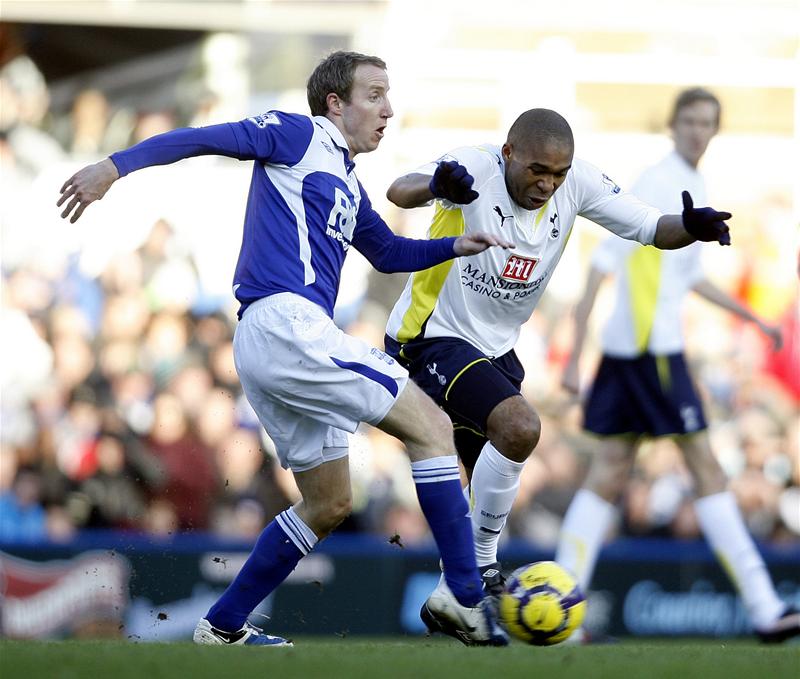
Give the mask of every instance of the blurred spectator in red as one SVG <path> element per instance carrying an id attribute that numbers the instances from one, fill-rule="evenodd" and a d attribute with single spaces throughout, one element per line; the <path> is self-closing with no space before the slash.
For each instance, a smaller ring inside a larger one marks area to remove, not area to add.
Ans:
<path id="1" fill-rule="evenodd" d="M 161 460 L 166 472 L 165 484 L 154 492 L 155 498 L 172 505 L 176 513 L 179 529 L 184 530 L 203 530 L 208 529 L 210 510 L 218 484 L 218 479 L 210 453 L 189 427 L 187 419 L 179 400 L 171 394 L 163 393 L 156 397 L 154 405 L 154 421 L 146 442 L 147 447 Z"/>

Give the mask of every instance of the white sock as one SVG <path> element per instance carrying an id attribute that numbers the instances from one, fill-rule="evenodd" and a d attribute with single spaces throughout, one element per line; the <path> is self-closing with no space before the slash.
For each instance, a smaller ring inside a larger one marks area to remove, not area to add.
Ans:
<path id="1" fill-rule="evenodd" d="M 786 607 L 777 594 L 764 562 L 745 526 L 742 516 L 732 492 L 722 492 L 697 499 L 694 503 L 700 526 L 712 549 L 742 598 L 754 628 L 761 630 L 769 629 L 781 615 Z"/>
<path id="2" fill-rule="evenodd" d="M 497 546 L 500 535 L 517 494 L 524 463 L 514 462 L 503 455 L 488 441 L 482 449 L 474 468 L 470 485 L 471 497 L 469 501 L 477 562 L 480 567 L 497 562 Z"/>
<path id="3" fill-rule="evenodd" d="M 581 488 L 574 497 L 565 515 L 560 532 L 555 561 L 574 574 L 581 590 L 586 594 L 593 575 L 599 552 L 615 517 L 616 511 L 614 506 L 589 489 Z"/>

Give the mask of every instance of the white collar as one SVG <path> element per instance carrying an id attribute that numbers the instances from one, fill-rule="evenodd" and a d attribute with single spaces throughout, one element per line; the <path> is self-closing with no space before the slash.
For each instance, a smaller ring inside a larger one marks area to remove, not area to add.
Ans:
<path id="1" fill-rule="evenodd" d="M 346 151 L 350 151 L 347 143 L 338 127 L 329 119 L 325 116 L 313 116 L 313 120 L 325 130 L 337 146 Z"/>

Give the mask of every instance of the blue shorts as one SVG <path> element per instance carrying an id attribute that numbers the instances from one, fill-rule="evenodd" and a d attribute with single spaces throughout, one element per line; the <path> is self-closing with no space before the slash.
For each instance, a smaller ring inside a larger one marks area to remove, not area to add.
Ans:
<path id="1" fill-rule="evenodd" d="M 690 376 L 682 353 L 657 356 L 648 353 L 632 359 L 616 358 L 604 355 L 584 409 L 584 429 L 600 435 L 643 434 L 656 436 L 690 434 L 707 428 L 701 403 Z"/>
<path id="2" fill-rule="evenodd" d="M 450 417 L 454 425 L 454 434 L 457 450 L 465 466 L 471 469 L 487 440 L 486 433 L 488 416 L 499 403 L 508 398 L 519 394 L 524 375 L 523 367 L 513 350 L 497 358 L 490 358 L 467 341 L 456 338 L 417 339 L 402 345 L 387 335 L 385 339 L 386 352 L 407 369 L 413 381 L 425 391 Z"/>

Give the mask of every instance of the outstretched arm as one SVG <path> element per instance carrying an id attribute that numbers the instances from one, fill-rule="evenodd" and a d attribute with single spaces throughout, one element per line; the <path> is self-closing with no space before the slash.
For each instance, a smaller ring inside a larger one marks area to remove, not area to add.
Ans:
<path id="1" fill-rule="evenodd" d="M 686 246 L 696 241 L 684 227 L 681 215 L 663 215 L 658 221 L 654 242 L 654 246 L 663 250 L 678 249 Z"/>
<path id="2" fill-rule="evenodd" d="M 433 200 L 434 197 L 429 188 L 430 176 L 418 173 L 411 173 L 398 178 L 391 185 L 387 191 L 386 195 L 389 200 L 400 208 L 408 209 L 422 206 Z"/>
<path id="3" fill-rule="evenodd" d="M 468 204 L 474 201 L 478 196 L 478 192 L 472 189 L 474 179 L 467 171 L 465 167 L 456 161 L 442 161 L 438 165 L 436 170 L 432 176 L 420 173 L 413 173 L 400 177 L 394 181 L 387 191 L 387 198 L 397 206 L 403 208 L 411 208 L 423 206 L 435 198 L 442 198 L 457 204 Z"/>
<path id="4" fill-rule="evenodd" d="M 68 179 L 60 189 L 61 195 L 57 203 L 59 207 L 69 199 L 70 201 L 62 212 L 60 217 L 67 218 L 74 209 L 75 210 L 69 222 L 75 223 L 80 217 L 85 209 L 94 201 L 102 199 L 110 187 L 120 176 L 116 167 L 109 157 L 102 161 L 85 167 Z"/>
<path id="5" fill-rule="evenodd" d="M 574 311 L 574 334 L 573 347 L 562 376 L 562 387 L 572 393 L 579 393 L 580 386 L 579 363 L 580 357 L 587 333 L 589 318 L 600 286 L 607 274 L 592 266 L 588 275 L 583 294 Z"/>
<path id="6" fill-rule="evenodd" d="M 351 244 L 379 271 L 385 273 L 406 272 L 423 270 L 457 257 L 475 255 L 493 246 L 513 249 L 514 243 L 493 235 L 481 232 L 466 234 L 459 237 L 448 237 L 428 240 L 405 238 L 394 234 L 378 213 L 374 210 L 368 197 L 362 186 L 361 203 L 357 219 L 357 224 Z"/>
<path id="7" fill-rule="evenodd" d="M 74 211 L 69 222 L 74 223 L 91 203 L 101 199 L 116 180 L 136 170 L 156 165 L 170 164 L 182 159 L 202 155 L 221 155 L 243 159 L 253 154 L 242 154 L 233 126 L 229 123 L 198 128 L 183 128 L 170 131 L 147 139 L 125 150 L 112 154 L 109 158 L 81 169 L 63 184 L 57 207 L 70 200 L 60 217 L 66 218 Z"/>
<path id="8" fill-rule="evenodd" d="M 703 279 L 694 285 L 692 289 L 707 300 L 745 320 L 755 323 L 763 333 L 771 339 L 775 351 L 779 351 L 783 343 L 780 327 L 770 325 L 742 304 L 719 288 L 707 279 Z"/>
<path id="9" fill-rule="evenodd" d="M 408 272 L 424 270 L 456 257 L 476 255 L 494 245 L 507 249 L 515 247 L 513 243 L 491 234 L 480 232 L 458 237 L 448 237 L 428 240 L 424 239 L 413 239 L 396 236 L 381 219 L 371 228 L 361 230 L 353 240 L 353 245 L 365 256 L 375 269 L 383 273 Z"/>
<path id="10" fill-rule="evenodd" d="M 690 194 L 685 190 L 682 194 L 684 209 L 681 215 L 664 215 L 658 220 L 654 244 L 658 249 L 677 249 L 688 245 L 697 240 L 709 242 L 717 241 L 721 245 L 731 245 L 729 229 L 725 221 L 731 218 L 731 213 L 725 212 L 719 212 L 709 207 L 695 208 Z"/>

